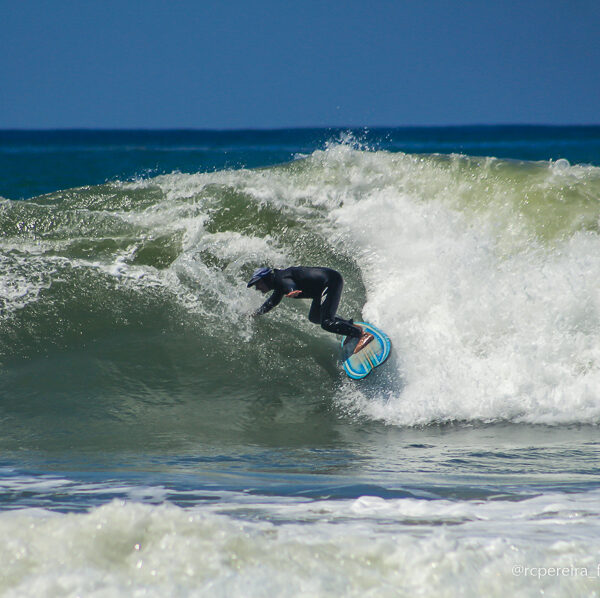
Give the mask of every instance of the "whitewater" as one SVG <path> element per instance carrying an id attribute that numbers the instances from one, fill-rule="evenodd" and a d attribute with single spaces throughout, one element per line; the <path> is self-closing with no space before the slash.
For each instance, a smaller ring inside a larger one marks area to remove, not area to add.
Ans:
<path id="1" fill-rule="evenodd" d="M 268 145 L 273 156 L 256 165 L 260 134 L 226 151 L 245 155 L 251 167 L 213 168 L 118 177 L 84 186 L 60 188 L 25 199 L 0 199 L 0 462 L 1 596 L 267 596 L 411 596 L 599 595 L 598 426 L 600 419 L 600 167 L 590 163 L 573 163 L 556 153 L 549 160 L 484 157 L 457 152 L 412 152 L 348 135 L 310 147 L 303 132 L 298 138 Z M 248 317 L 264 298 L 245 287 L 252 270 L 261 266 L 332 266 L 345 276 L 340 316 L 369 320 L 387 332 L 395 348 L 388 362 L 359 384 L 346 378 L 339 364 L 338 339 L 308 322 L 306 301 L 286 302 L 261 319 Z M 4 155 L 29 155 L 30 146 L 10 147 Z M 112 162 L 118 150 L 112 140 L 102 150 Z M 188 158 L 197 149 L 165 144 Z M 69 147 L 50 146 L 49 154 L 74 151 Z"/>

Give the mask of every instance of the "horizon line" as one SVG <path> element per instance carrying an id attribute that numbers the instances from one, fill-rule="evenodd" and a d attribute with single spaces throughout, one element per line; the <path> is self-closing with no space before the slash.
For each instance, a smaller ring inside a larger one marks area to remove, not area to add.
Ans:
<path id="1" fill-rule="evenodd" d="M 225 132 L 261 132 L 327 130 L 364 130 L 369 131 L 397 129 L 445 129 L 526 128 L 600 128 L 600 123 L 555 124 L 533 123 L 482 123 L 478 124 L 432 124 L 422 125 L 418 124 L 406 125 L 344 125 L 286 126 L 269 128 L 259 127 L 220 128 L 184 127 L 98 127 L 84 126 L 62 127 L 22 127 L 0 127 L 0 132 L 89 132 L 93 131 L 114 132 Z"/>

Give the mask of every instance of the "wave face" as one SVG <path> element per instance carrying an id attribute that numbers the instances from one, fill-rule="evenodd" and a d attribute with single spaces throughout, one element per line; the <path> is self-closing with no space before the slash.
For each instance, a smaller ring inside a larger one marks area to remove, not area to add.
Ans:
<path id="1" fill-rule="evenodd" d="M 157 439 L 191 431 L 209 436 L 270 425 L 268 409 L 257 414 L 254 405 L 278 404 L 288 425 L 303 414 L 342 413 L 402 426 L 458 421 L 479 422 L 503 421 L 554 424 L 600 422 L 600 168 L 557 162 L 521 162 L 456 155 L 415 155 L 364 150 L 344 142 L 307 154 L 284 166 L 193 174 L 175 173 L 137 181 L 115 182 L 51 193 L 25 201 L 0 201 L 0 391 L 5 442 L 24 442 L 41 434 L 36 426 L 75 417 L 85 422 L 82 440 L 110 422 L 117 441 L 119 424 L 137 422 L 145 425 L 143 436 Z M 346 283 L 339 314 L 345 317 L 362 317 L 386 330 L 395 348 L 388 364 L 361 384 L 348 382 L 339 368 L 336 339 L 307 321 L 308 303 L 287 301 L 262 319 L 247 317 L 264 299 L 245 285 L 254 267 L 261 265 L 325 265 L 342 271 Z"/>

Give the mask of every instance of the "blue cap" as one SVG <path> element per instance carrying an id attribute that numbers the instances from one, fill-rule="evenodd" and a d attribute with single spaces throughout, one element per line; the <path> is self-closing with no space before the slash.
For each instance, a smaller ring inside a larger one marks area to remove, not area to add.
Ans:
<path id="1" fill-rule="evenodd" d="M 259 281 L 267 276 L 272 272 L 271 268 L 266 267 L 262 267 L 255 270 L 250 280 L 247 285 L 247 287 L 251 287 Z"/>

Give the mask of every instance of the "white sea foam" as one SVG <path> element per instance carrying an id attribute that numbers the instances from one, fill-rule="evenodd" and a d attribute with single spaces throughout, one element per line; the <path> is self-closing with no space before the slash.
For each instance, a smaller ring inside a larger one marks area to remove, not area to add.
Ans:
<path id="1" fill-rule="evenodd" d="M 153 505 L 116 501 L 82 514 L 57 515 L 39 509 L 0 513 L 1 594 L 6 597 L 61 596 L 314 596 L 475 596 L 592 595 L 597 586 L 600 522 L 597 515 L 598 492 L 584 494 L 548 495 L 523 501 L 461 502 L 406 499 L 387 500 L 368 496 L 352 500 L 310 502 L 272 499 L 248 503 L 247 498 L 185 509 L 167 504 Z"/>
<path id="2" fill-rule="evenodd" d="M 486 191 L 484 186 L 464 176 L 453 184 L 447 169 L 434 168 L 430 163 L 414 166 L 415 158 L 386 157 L 372 165 L 375 155 L 369 154 L 359 168 L 343 153 L 336 158 L 348 166 L 346 192 L 343 183 L 336 188 L 341 205 L 329 213 L 335 229 L 342 229 L 345 244 L 350 238 L 365 281 L 368 296 L 363 315 L 389 332 L 395 348 L 392 365 L 403 382 L 382 391 L 374 401 L 372 392 L 364 395 L 356 384 L 344 390 L 345 402 L 367 415 L 393 423 L 410 425 L 452 420 L 504 420 L 537 423 L 600 422 L 600 238 L 596 232 L 572 232 L 549 243 L 539 240 L 514 211 L 515 229 L 498 228 L 496 209 L 506 211 L 499 220 L 505 225 L 513 209 L 505 206 L 504 195 L 517 196 L 520 188 L 504 180 L 504 186 L 491 191 L 500 195 L 485 199 L 490 208 L 473 210 L 458 199 Z M 586 169 L 597 177 L 597 169 Z M 560 165 L 561 173 L 570 166 Z"/>
<path id="3" fill-rule="evenodd" d="M 37 301 L 44 290 L 50 288 L 52 278 L 55 273 L 54 265 L 49 265 L 45 260 L 34 253 L 27 256 L 15 253 L 0 255 L 0 315 L 11 314 L 29 304 Z"/>

